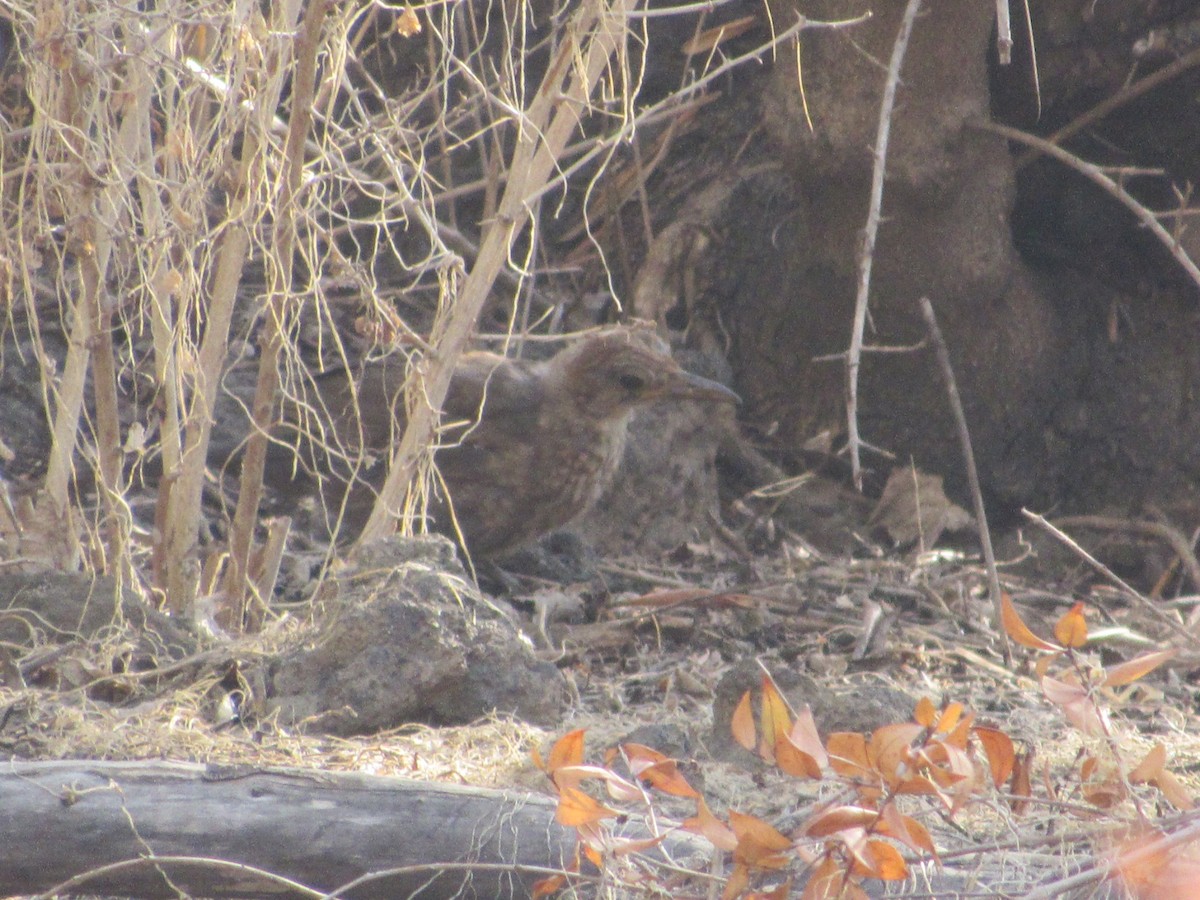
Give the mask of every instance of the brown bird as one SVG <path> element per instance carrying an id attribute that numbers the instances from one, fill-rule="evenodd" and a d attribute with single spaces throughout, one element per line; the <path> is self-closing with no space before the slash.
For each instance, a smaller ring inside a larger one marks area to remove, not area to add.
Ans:
<path id="1" fill-rule="evenodd" d="M 628 421 L 635 408 L 663 399 L 738 402 L 738 396 L 723 385 L 683 371 L 648 330 L 620 327 L 584 337 L 546 361 L 530 362 L 483 352 L 465 353 L 456 369 L 442 411 L 443 435 L 434 459 L 448 496 L 431 505 L 436 528 L 449 534 L 460 533 L 469 551 L 478 558 L 500 555 L 565 526 L 587 511 L 610 483 L 623 455 Z M 382 480 L 391 448 L 403 429 L 405 365 L 402 359 L 369 363 L 356 383 L 344 371 L 321 376 L 316 382 L 341 450 L 314 460 L 327 474 L 321 492 L 327 509 L 335 511 L 345 498 L 344 532 L 356 533 L 365 521 Z M 271 465 L 276 481 L 282 467 Z"/>

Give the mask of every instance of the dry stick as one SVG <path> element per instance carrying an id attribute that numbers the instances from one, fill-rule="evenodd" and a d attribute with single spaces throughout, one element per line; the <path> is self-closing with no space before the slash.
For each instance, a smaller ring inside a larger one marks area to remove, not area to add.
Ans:
<path id="1" fill-rule="evenodd" d="M 262 491 L 262 479 L 279 382 L 279 358 L 286 338 L 285 323 L 291 301 L 297 221 L 296 205 L 305 163 L 305 142 L 310 130 L 317 72 L 316 61 L 321 32 L 329 0 L 310 0 L 296 38 L 293 57 L 296 61 L 288 134 L 284 152 L 285 177 L 276 212 L 273 247 L 275 265 L 270 266 L 269 306 L 265 318 L 256 388 L 251 413 L 252 425 L 243 458 L 237 505 L 230 533 L 230 559 L 223 586 L 223 625 L 239 630 L 248 623 L 247 592 L 253 588 L 250 572 L 250 557 Z"/>
<path id="2" fill-rule="evenodd" d="M 1119 184 L 1106 174 L 1103 168 L 1080 158 L 1046 140 L 1011 127 L 988 121 L 970 122 L 971 127 L 994 133 L 1034 148 L 1073 168 L 1098 185 L 1121 202 L 1160 240 L 1196 284 L 1200 287 L 1200 269 L 1178 242 L 1162 225 L 1154 214 L 1131 195 Z"/>
<path id="3" fill-rule="evenodd" d="M 168 471 L 163 483 L 169 488 L 163 549 L 166 573 L 167 604 L 173 613 L 189 612 L 197 588 L 192 571 L 198 536 L 206 459 L 217 393 L 228 350 L 228 338 L 242 274 L 250 250 L 250 225 L 257 217 L 252 180 L 282 92 L 284 77 L 282 70 L 270 68 L 280 63 L 273 59 L 263 71 L 279 71 L 263 85 L 244 133 L 241 162 L 229 202 L 230 208 L 207 304 L 208 319 L 197 357 L 196 386 L 189 406 L 183 452 L 177 480 Z M 301 0 L 285 0 L 273 6 L 274 18 L 270 28 L 273 34 L 294 34 L 302 6 Z"/>
<path id="4" fill-rule="evenodd" d="M 1155 618 L 1163 622 L 1178 635 L 1186 638 L 1191 642 L 1195 637 L 1185 628 L 1156 604 L 1143 595 L 1083 548 L 1067 534 L 1040 515 L 1023 508 L 1021 513 L 1028 519 L 1043 528 L 1076 553 L 1090 565 L 1124 591 Z"/>
<path id="5" fill-rule="evenodd" d="M 1119 108 L 1131 102 L 1159 85 L 1171 80 L 1190 69 L 1200 64 L 1200 47 L 1169 64 L 1119 91 L 1085 112 L 1046 138 L 1049 143 L 1057 145 Z M 1019 169 L 1031 163 L 1039 154 L 1035 149 L 1018 156 L 1014 165 Z"/>
<path id="6" fill-rule="evenodd" d="M 101 292 L 112 244 L 112 234 L 132 228 L 127 215 L 125 223 L 120 223 L 119 194 L 129 200 L 127 186 L 137 172 L 148 143 L 154 82 L 148 63 L 149 41 L 139 47 L 139 33 L 131 31 L 128 49 L 129 61 L 121 93 L 108 98 L 116 119 L 119 108 L 121 121 L 111 155 L 115 171 L 113 180 L 97 199 L 97 215 L 89 221 L 89 228 L 100 228 L 93 242 L 97 248 L 104 247 L 106 252 L 89 255 L 82 268 L 91 293 L 91 280 L 95 278 L 95 299 L 92 305 L 96 346 L 92 354 L 93 387 L 96 421 L 96 440 L 106 522 L 105 544 L 109 555 L 108 570 L 127 582 L 133 581 L 132 562 L 126 549 L 132 524 L 128 505 L 123 501 L 120 415 L 118 405 L 116 354 L 113 339 L 113 304 L 101 301 Z"/>
<path id="7" fill-rule="evenodd" d="M 65 526 L 58 528 L 54 548 L 59 566 L 72 569 L 78 565 L 80 548 L 71 506 L 70 485 L 74 470 L 74 457 L 84 403 L 86 376 L 90 356 L 92 319 L 83 300 L 77 298 L 70 302 L 70 313 L 64 317 L 64 326 L 69 328 L 68 344 L 60 380 L 48 368 L 46 354 L 40 354 L 43 386 L 58 383 L 55 389 L 51 431 L 51 447 L 43 489 L 55 521 Z M 91 131 L 86 122 L 73 121 L 71 129 L 55 118 L 55 112 L 62 110 L 66 116 L 79 120 L 81 100 L 76 80 L 68 74 L 59 72 L 54 78 L 59 87 L 59 93 L 45 91 L 33 100 L 35 107 L 53 111 L 48 115 L 36 117 L 30 146 L 44 144 L 53 147 L 61 142 L 65 149 L 64 155 L 78 160 L 89 157 L 81 139 Z M 31 94 L 40 83 L 44 86 L 51 77 L 30 78 Z M 54 176 L 39 167 L 39 173 L 46 180 Z M 48 185 L 43 182 L 41 193 L 49 193 Z M 82 220 L 86 211 L 78 209 L 77 214 Z M 43 137 L 42 131 L 54 132 Z M 84 192 L 72 193 L 77 197 Z"/>
<path id="8" fill-rule="evenodd" d="M 881 216 L 882 198 L 891 122 L 900 71 L 916 16 L 922 0 L 908 0 L 898 35 L 894 44 L 881 102 L 873 169 L 869 208 L 860 256 L 859 275 L 851 339 L 846 358 L 846 394 L 848 441 L 853 481 L 856 489 L 862 491 L 862 477 L 860 451 L 862 445 L 857 422 L 858 380 L 867 314 L 873 256 Z"/>
<path id="9" fill-rule="evenodd" d="M 1117 855 L 1107 855 L 1096 859 L 1093 866 L 1070 876 L 1046 884 L 1023 895 L 1026 900 L 1050 900 L 1072 894 L 1074 889 L 1108 880 L 1123 869 L 1130 872 L 1147 871 L 1143 866 L 1148 866 L 1151 872 L 1164 861 L 1175 859 L 1184 860 L 1182 854 L 1174 854 L 1170 852 L 1200 839 L 1200 822 L 1195 821 L 1198 815 L 1193 813 L 1188 816 L 1191 821 L 1177 831 L 1163 835 L 1152 842 L 1138 846 L 1133 846 Z"/>
<path id="10" fill-rule="evenodd" d="M 1011 64 L 1013 44 L 1009 4 L 1009 0 L 995 0 L 996 4 L 997 34 L 997 47 L 999 62 L 1002 66 Z"/>
<path id="11" fill-rule="evenodd" d="M 932 305 L 927 297 L 922 297 L 919 302 L 946 387 L 948 397 L 955 421 L 977 522 L 988 578 L 989 593 L 993 606 L 996 631 L 1001 637 L 1006 665 L 1012 665 L 1012 650 L 1002 622 L 1002 606 L 1001 591 L 990 534 L 969 432 L 947 347 L 936 319 Z"/>
<path id="12" fill-rule="evenodd" d="M 1176 554 L 1196 590 L 1200 590 L 1200 564 L 1187 537 L 1177 529 L 1163 522 L 1139 520 L 1123 520 L 1102 516 L 1083 515 L 1059 518 L 1055 524 L 1064 528 L 1088 528 L 1105 531 L 1132 532 L 1157 538 L 1167 543 Z"/>
<path id="13" fill-rule="evenodd" d="M 437 355 L 423 360 L 419 389 L 424 402 L 413 404 L 405 431 L 393 455 L 387 480 L 355 546 L 362 545 L 389 532 L 393 510 L 400 509 L 422 458 L 430 452 L 437 420 L 456 364 L 498 273 L 508 260 L 513 241 L 530 219 L 529 196 L 548 182 L 594 88 L 626 34 L 626 16 L 637 0 L 590 0 L 578 9 L 566 29 L 566 38 L 551 60 L 544 79 L 518 126 L 517 142 L 509 168 L 509 178 L 496 215 L 480 244 L 479 255 L 449 313 L 437 317 L 429 340 Z"/>

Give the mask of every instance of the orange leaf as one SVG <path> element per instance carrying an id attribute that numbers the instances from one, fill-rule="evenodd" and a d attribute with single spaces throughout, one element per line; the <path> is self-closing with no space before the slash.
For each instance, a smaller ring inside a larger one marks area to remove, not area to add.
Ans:
<path id="1" fill-rule="evenodd" d="M 851 732 L 838 732 L 830 735 L 826 742 L 830 765 L 836 773 L 846 778 L 865 779 L 871 774 L 872 767 L 868 758 L 866 739 L 861 733 Z"/>
<path id="2" fill-rule="evenodd" d="M 787 734 L 791 728 L 791 718 L 787 704 L 771 677 L 764 673 L 762 680 L 761 724 L 762 732 L 759 747 L 760 756 L 769 763 L 774 761 L 773 752 L 779 735 Z"/>
<path id="3" fill-rule="evenodd" d="M 1073 648 L 1082 647 L 1087 641 L 1087 624 L 1083 612 L 1083 602 L 1076 602 L 1069 611 L 1060 618 L 1055 626 L 1055 637 L 1064 647 Z"/>
<path id="4" fill-rule="evenodd" d="M 733 859 L 748 865 L 763 868 L 780 868 L 788 864 L 788 858 L 783 852 L 792 849 L 792 842 L 773 827 L 759 818 L 731 810 L 729 814 L 731 827 L 738 840 Z"/>
<path id="5" fill-rule="evenodd" d="M 935 733 L 947 733 L 953 730 L 960 718 L 964 708 L 961 703 L 954 702 L 949 704 L 941 714 L 934 729 Z"/>
<path id="6" fill-rule="evenodd" d="M 984 726 L 978 726 L 973 729 L 973 733 L 979 740 L 989 764 L 994 785 L 998 789 L 1008 780 L 1015 763 L 1015 750 L 1012 740 L 1001 730 Z"/>
<path id="7" fill-rule="evenodd" d="M 744 864 L 736 861 L 721 896 L 723 900 L 734 900 L 739 897 L 749 885 L 749 868 Z"/>
<path id="8" fill-rule="evenodd" d="M 1191 796 L 1183 785 L 1172 772 L 1164 768 L 1155 778 L 1153 783 L 1162 793 L 1167 800 L 1177 809 L 1181 811 L 1191 811 L 1195 805 Z"/>
<path id="9" fill-rule="evenodd" d="M 867 842 L 865 855 L 869 861 L 874 877 L 884 880 L 902 880 L 907 877 L 907 868 L 899 851 L 891 844 L 882 840 L 872 840 Z"/>
<path id="10" fill-rule="evenodd" d="M 1007 592 L 1001 592 L 1002 624 L 1009 637 L 1019 644 L 1034 649 L 1054 651 L 1063 649 L 1039 638 L 1029 629 L 1020 616 L 1012 602 L 1011 598 Z"/>
<path id="11" fill-rule="evenodd" d="M 811 755 L 797 747 L 792 741 L 789 735 L 783 734 L 778 737 L 774 750 L 775 763 L 780 770 L 789 775 L 800 778 L 820 779 L 822 772 L 820 764 Z"/>
<path id="12" fill-rule="evenodd" d="M 539 756 L 535 760 L 542 769 L 552 775 L 558 769 L 564 766 L 581 764 L 584 757 L 584 737 L 586 729 L 578 729 L 565 735 L 556 742 L 551 749 L 548 760 L 543 768 Z"/>
<path id="13" fill-rule="evenodd" d="M 1149 751 L 1143 759 L 1128 775 L 1129 781 L 1135 784 L 1153 782 L 1163 770 L 1167 759 L 1165 747 L 1160 741 Z"/>
<path id="14" fill-rule="evenodd" d="M 921 726 L 915 723 L 897 723 L 879 728 L 872 734 L 868 749 L 868 757 L 874 764 L 875 769 L 891 783 L 902 777 L 900 765 L 908 762 L 911 756 L 911 743 L 925 731 Z"/>
<path id="15" fill-rule="evenodd" d="M 1139 679 L 1175 656 L 1180 651 L 1176 648 L 1166 650 L 1147 653 L 1106 669 L 1105 686 L 1111 687 L 1127 685 Z"/>
<path id="16" fill-rule="evenodd" d="M 563 826 L 572 827 L 599 822 L 606 818 L 615 818 L 618 814 L 615 810 L 605 807 L 580 789 L 573 787 L 564 787 L 560 793 L 560 798 L 556 814 L 556 821 Z"/>
<path id="17" fill-rule="evenodd" d="M 848 883 L 848 875 L 838 861 L 827 854 L 811 873 L 800 900 L 831 900 L 843 897 L 843 892 Z"/>
<path id="18" fill-rule="evenodd" d="M 731 732 L 736 742 L 747 750 L 753 752 L 756 745 L 756 736 L 751 705 L 751 696 L 748 690 L 742 697 L 735 709 L 731 721 Z"/>
<path id="19" fill-rule="evenodd" d="M 531 895 L 534 900 L 553 895 L 566 886 L 567 882 L 566 876 L 562 875 L 556 875 L 540 880 L 534 883 Z"/>
<path id="20" fill-rule="evenodd" d="M 882 819 L 875 830 L 878 834 L 894 838 L 915 851 L 927 853 L 937 859 L 937 852 L 928 830 L 918 821 L 901 813 L 893 803 L 887 803 L 882 812 Z"/>
<path id="21" fill-rule="evenodd" d="M 975 713 L 966 713 L 957 723 L 952 731 L 946 735 L 943 740 L 945 744 L 963 750 L 967 747 L 975 718 Z"/>
<path id="22" fill-rule="evenodd" d="M 937 709 L 933 702 L 926 697 L 922 697 L 918 702 L 914 714 L 914 720 L 919 724 L 927 728 L 931 728 L 937 716 Z"/>
<path id="23" fill-rule="evenodd" d="M 695 798 L 699 796 L 678 770 L 678 762 L 648 747 L 638 744 L 631 743 L 621 745 L 633 776 L 644 780 L 657 789 L 674 796 Z"/>
<path id="24" fill-rule="evenodd" d="M 700 835 L 708 840 L 717 848 L 727 851 L 732 851 L 736 848 L 738 840 L 732 829 L 715 817 L 703 799 L 699 798 L 696 816 L 686 819 L 681 826 L 686 830 Z"/>
<path id="25" fill-rule="evenodd" d="M 879 812 L 861 807 L 844 805 L 833 807 L 817 814 L 804 828 L 805 835 L 815 838 L 821 838 L 849 828 L 872 829 L 880 818 Z"/>

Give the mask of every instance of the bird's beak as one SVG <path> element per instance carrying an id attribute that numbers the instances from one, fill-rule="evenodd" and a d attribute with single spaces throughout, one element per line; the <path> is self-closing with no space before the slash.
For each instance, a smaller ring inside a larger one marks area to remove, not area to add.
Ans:
<path id="1" fill-rule="evenodd" d="M 732 402 L 740 405 L 742 401 L 738 394 L 718 382 L 711 380 L 681 369 L 667 391 L 667 396 L 674 398 L 701 401 Z"/>

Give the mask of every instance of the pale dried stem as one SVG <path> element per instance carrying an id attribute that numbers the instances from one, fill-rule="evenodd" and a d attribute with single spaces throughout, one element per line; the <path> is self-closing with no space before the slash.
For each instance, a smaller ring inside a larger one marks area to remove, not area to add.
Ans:
<path id="1" fill-rule="evenodd" d="M 414 391 L 407 428 L 395 450 L 385 486 L 359 538 L 360 545 L 387 533 L 394 512 L 403 508 L 421 459 L 429 455 L 440 409 L 449 387 L 451 375 L 499 271 L 509 260 L 513 242 L 529 220 L 529 196 L 548 182 L 564 149 L 613 53 L 619 49 L 626 33 L 626 14 L 636 4 L 631 0 L 591 0 L 580 7 L 564 32 L 565 39 L 552 58 L 542 83 L 518 125 L 517 142 L 508 168 L 509 176 L 496 217 L 484 233 L 478 257 L 458 296 L 446 313 L 437 317 L 429 340 L 438 355 L 426 360 Z"/>
<path id="2" fill-rule="evenodd" d="M 286 334 L 285 323 L 291 316 L 297 222 L 297 198 L 304 169 L 304 150 L 311 126 L 316 84 L 316 60 L 328 0 L 310 0 L 295 41 L 292 109 L 284 155 L 284 173 L 280 197 L 275 207 L 274 262 L 269 267 L 269 303 L 251 415 L 252 428 L 243 459 L 238 501 L 230 536 L 230 558 L 224 585 L 224 621 L 243 627 L 249 610 L 243 608 L 247 590 L 254 587 L 249 574 L 249 563 L 261 494 L 269 431 L 273 421 L 279 384 L 279 361 Z"/>
<path id="3" fill-rule="evenodd" d="M 847 437 L 853 481 L 856 489 L 862 491 L 861 449 L 863 445 L 858 426 L 858 380 L 868 312 L 873 257 L 881 216 L 884 183 L 893 109 L 902 66 L 915 19 L 921 5 L 921 0 L 908 0 L 894 45 L 881 100 L 868 212 L 859 259 L 859 272 L 851 337 L 846 359 L 846 395 Z"/>
<path id="4" fill-rule="evenodd" d="M 195 597 L 194 571 L 204 474 L 218 388 L 227 356 L 230 328 L 251 243 L 250 227 L 263 210 L 257 206 L 252 193 L 261 177 L 260 169 L 264 161 L 260 158 L 284 85 L 285 55 L 263 69 L 274 74 L 259 88 L 258 101 L 247 120 L 235 192 L 230 199 L 230 216 L 225 224 L 209 298 L 207 323 L 198 353 L 195 386 L 187 413 L 179 477 L 170 486 L 163 550 L 167 576 L 165 586 L 169 608 L 179 613 L 190 609 Z M 272 32 L 276 35 L 291 35 L 296 27 L 302 5 L 300 0 L 286 0 L 273 6 Z"/>

